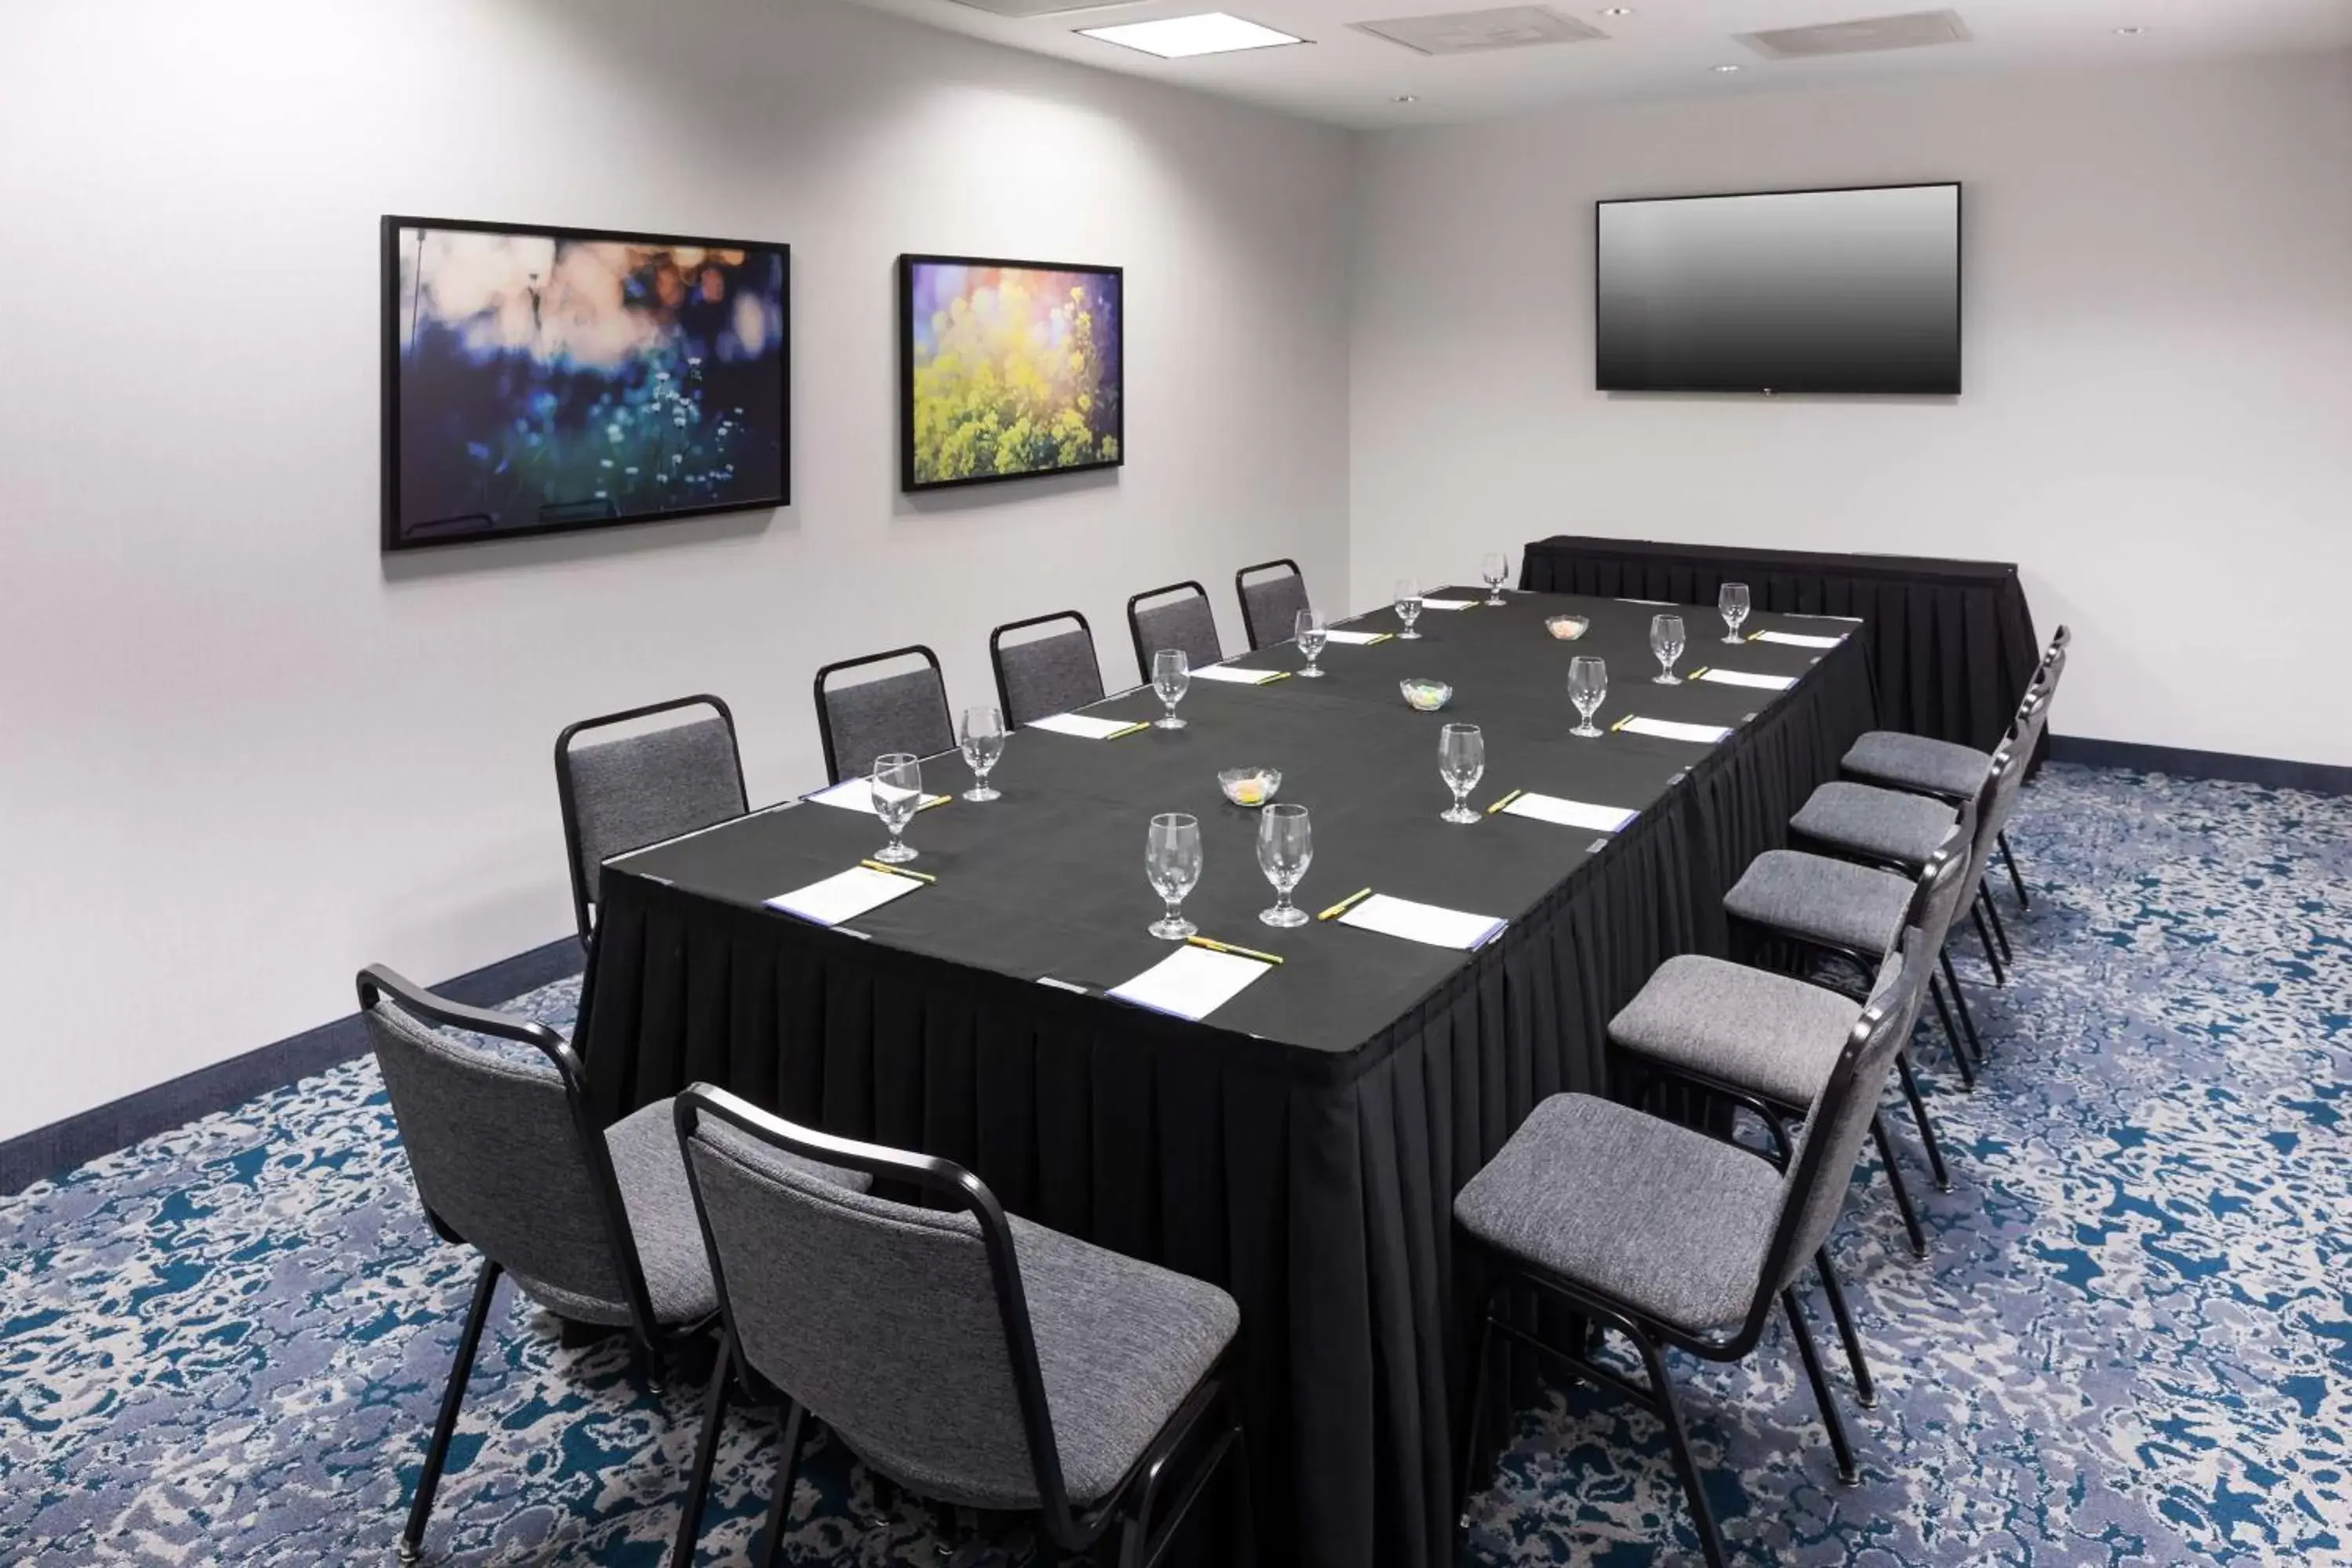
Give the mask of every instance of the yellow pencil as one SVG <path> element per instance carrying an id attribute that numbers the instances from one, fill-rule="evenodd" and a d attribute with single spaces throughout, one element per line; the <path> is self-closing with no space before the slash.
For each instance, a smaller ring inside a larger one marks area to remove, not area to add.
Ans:
<path id="1" fill-rule="evenodd" d="M 1372 889 L 1368 887 L 1355 892 L 1321 912 L 1317 917 L 1318 921 L 1328 921 L 1340 915 L 1371 894 Z"/>
<path id="2" fill-rule="evenodd" d="M 870 859 L 861 859 L 859 866 L 891 875 L 906 878 L 928 884 L 937 881 L 935 876 L 894 866 Z"/>
<path id="3" fill-rule="evenodd" d="M 1515 789 L 1495 802 L 1486 808 L 1486 815 L 1493 815 L 1502 810 L 1527 792 L 1523 789 Z"/>
<path id="4" fill-rule="evenodd" d="M 1151 727 L 1150 721 L 1137 721 L 1117 730 L 1108 732 L 1102 737 L 1106 740 L 1114 739 L 1148 730 Z"/>
<path id="5" fill-rule="evenodd" d="M 1373 646 L 1392 638 L 1394 634 L 1382 633 L 1374 635 L 1369 643 L 1362 646 Z"/>
<path id="6" fill-rule="evenodd" d="M 950 804 L 951 797 L 947 795 L 932 795 L 924 799 L 919 804 L 918 810 L 926 810 Z"/>
<path id="7" fill-rule="evenodd" d="M 1622 730 L 1626 724 L 1630 723 L 1636 715 L 1627 714 L 1612 725 L 1610 732 L 1613 733 Z"/>
<path id="8" fill-rule="evenodd" d="M 1259 682 L 1260 685 L 1268 684 L 1277 680 L 1290 678 L 1293 672 L 1286 670 L 1274 673 Z"/>
<path id="9" fill-rule="evenodd" d="M 1244 957 L 1277 965 L 1285 962 L 1280 956 L 1219 942 L 1197 935 L 1186 939 L 1188 944 L 1220 952 Z"/>

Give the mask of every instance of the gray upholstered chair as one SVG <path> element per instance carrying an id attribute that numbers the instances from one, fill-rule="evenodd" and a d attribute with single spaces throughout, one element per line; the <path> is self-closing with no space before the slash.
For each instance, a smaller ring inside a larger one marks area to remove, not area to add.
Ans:
<path id="1" fill-rule="evenodd" d="M 545 1026 L 446 1001 L 378 966 L 357 975 L 359 1005 L 426 1218 L 442 1239 L 473 1247 L 483 1260 L 398 1552 L 404 1563 L 416 1559 L 499 1275 L 509 1275 L 522 1292 L 569 1321 L 624 1329 L 651 1370 L 674 1342 L 707 1328 L 719 1306 L 668 1102 L 659 1102 L 600 1130 L 582 1100 L 578 1061 L 566 1042 Z"/>
<path id="2" fill-rule="evenodd" d="M 1286 558 L 1242 568 L 1235 575 L 1235 586 L 1242 611 L 1245 637 L 1253 651 L 1285 642 L 1295 636 L 1297 613 L 1310 606 L 1302 574 L 1296 562 Z M 1254 583 L 1245 581 L 1253 573 L 1275 572 L 1280 574 Z"/>
<path id="3" fill-rule="evenodd" d="M 741 816 L 747 809 L 746 791 L 731 711 L 720 699 L 705 693 L 583 721 L 564 728 L 555 742 L 554 761 L 578 934 L 584 948 L 591 942 L 602 864 L 614 857 Z M 593 731 L 647 721 L 703 709 L 703 716 L 608 739 L 583 740 Z"/>
<path id="4" fill-rule="evenodd" d="M 877 756 L 900 752 L 925 758 L 955 750 L 956 739 L 938 658 L 927 646 L 910 646 L 835 663 L 821 668 L 814 679 L 814 699 L 828 781 L 835 783 L 868 773 Z M 925 667 L 829 689 L 828 679 L 839 672 L 907 658 L 919 658 Z"/>
<path id="5" fill-rule="evenodd" d="M 1105 695 L 1098 659 L 1088 624 L 1082 614 L 1074 610 L 1031 617 L 996 627 L 990 635 L 989 648 L 1003 720 L 1008 726 L 1017 727 L 1096 701 Z M 1007 634 L 1062 622 L 1075 622 L 1075 628 L 1007 644 Z"/>
<path id="6" fill-rule="evenodd" d="M 1983 790 L 1989 778 L 1990 757 L 1984 752 L 1965 745 L 1895 731 L 1870 731 L 1859 738 L 1842 760 L 1841 771 L 1850 778 L 1878 786 L 1952 800 Z M 2049 708 L 2066 662 L 2072 639 L 2070 627 L 2060 625 L 2022 700 L 2011 730 L 2023 721 L 2028 703 L 2040 706 L 2045 725 Z M 2021 908 L 2030 907 L 2030 897 L 2004 826 L 1997 832 L 1996 843 Z M 2029 767 L 2033 753 L 2026 753 Z"/>
<path id="7" fill-rule="evenodd" d="M 1713 1361 L 1739 1361 L 1756 1347 L 1776 1302 L 1782 1308 L 1827 1429 L 1841 1482 L 1857 1479 L 1853 1452 L 1796 1294 L 1801 1271 L 1820 1255 L 1841 1210 L 1862 1140 L 1868 1133 L 1892 1059 L 1916 1022 L 1930 958 L 1924 933 L 1914 932 L 1880 968 L 1868 1002 L 1851 1024 L 1780 1165 L 1741 1146 L 1608 1100 L 1573 1093 L 1546 1099 L 1454 1201 L 1454 1222 L 1491 1262 L 1465 1441 L 1462 1494 L 1472 1490 L 1496 1336 L 1516 1340 L 1563 1364 L 1573 1375 L 1641 1404 L 1662 1419 L 1707 1563 L 1719 1568 L 1726 1561 L 1663 1354 L 1669 1345 Z M 1589 1344 L 1568 1348 L 1548 1342 L 1497 1309 L 1501 1293 L 1518 1286 L 1632 1342 L 1645 1369 L 1646 1386 L 1592 1357 Z"/>
<path id="8" fill-rule="evenodd" d="M 1159 649 L 1181 649 L 1192 668 L 1216 663 L 1224 658 L 1206 591 L 1197 581 L 1186 581 L 1139 593 L 1128 601 L 1127 612 L 1141 680 L 1152 679 L 1152 654 Z M 1146 607 L 1140 607 L 1141 601 L 1178 594 L 1184 596 Z"/>
<path id="9" fill-rule="evenodd" d="M 785 1409 L 776 1487 L 753 1562 L 772 1564 L 789 1509 L 805 1417 L 816 1416 L 874 1471 L 929 1500 L 991 1510 L 1037 1510 L 1047 1537 L 1064 1552 L 1082 1552 L 1116 1529 L 1123 1568 L 1158 1561 L 1223 1461 L 1233 1459 L 1244 1561 L 1250 1537 L 1246 1452 L 1224 1365 L 1239 1323 L 1236 1305 L 1219 1289 L 1005 1215 L 980 1179 L 949 1163 L 797 1128 L 709 1085 L 696 1085 L 677 1098 L 676 1119 L 718 1288 L 734 1377 L 756 1400 Z M 714 1381 L 674 1562 L 688 1564 L 729 1393 L 725 1377 Z M 858 1171 L 927 1200 L 922 1207 L 814 1180 L 795 1158 Z M 1179 1457 L 1190 1455 L 1181 1481 L 1163 1499 Z"/>

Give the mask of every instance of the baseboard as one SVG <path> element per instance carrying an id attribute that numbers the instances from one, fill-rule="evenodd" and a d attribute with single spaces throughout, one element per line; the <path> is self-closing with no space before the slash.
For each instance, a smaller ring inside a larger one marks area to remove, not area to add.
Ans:
<path id="1" fill-rule="evenodd" d="M 0 1142 L 0 1196 L 13 1194 L 37 1181 L 62 1174 L 80 1164 L 356 1058 L 369 1049 L 365 1031 L 356 1012 L 316 1028 L 225 1060 Z M 583 970 L 583 957 L 577 937 L 570 936 L 430 987 L 440 994 L 469 1005 L 492 1006 Z"/>
<path id="2" fill-rule="evenodd" d="M 2272 785 L 2336 795 L 2352 795 L 2352 766 L 2316 763 L 2081 737 L 2052 735 L 2050 754 L 2053 760 L 2096 766 L 2124 768 L 2189 777 Z"/>

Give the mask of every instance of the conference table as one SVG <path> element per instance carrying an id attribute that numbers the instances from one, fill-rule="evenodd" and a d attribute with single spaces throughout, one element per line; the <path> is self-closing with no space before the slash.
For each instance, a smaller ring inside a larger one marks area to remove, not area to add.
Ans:
<path id="1" fill-rule="evenodd" d="M 1783 842 L 1787 819 L 1875 714 L 1859 623 L 1762 614 L 1746 629 L 1794 633 L 1831 647 L 1717 643 L 1723 627 L 1696 615 L 1683 664 L 1792 678 L 1790 689 L 1651 681 L 1650 604 L 1513 591 L 1503 606 L 1424 612 L 1419 639 L 1328 647 L 1322 677 L 1242 686 L 1196 679 L 1179 710 L 1188 727 L 1099 740 L 1028 729 L 1013 736 L 992 779 L 1003 798 L 921 810 L 906 832 L 931 884 L 836 928 L 803 922 L 763 901 L 855 866 L 886 841 L 871 815 L 793 801 L 608 863 L 580 1032 L 590 1096 L 606 1119 L 707 1079 L 817 1128 L 953 1159 L 976 1172 L 1013 1213 L 1223 1286 L 1241 1307 L 1239 1366 L 1266 1561 L 1351 1567 L 1450 1562 L 1452 1422 L 1467 1376 L 1462 1331 L 1480 1274 L 1451 1229 L 1451 1198 L 1547 1095 L 1606 1089 L 1605 1022 L 1669 955 L 1725 949 L 1720 895 L 1755 854 Z M 1316 912 L 1362 889 L 1508 921 L 1475 952 L 1424 944 L 1331 921 L 1277 931 L 1255 918 L 1274 897 L 1255 859 L 1256 814 L 1224 803 L 1216 772 L 1262 763 L 1282 771 L 1279 798 L 1310 807 L 1315 855 L 1296 901 Z M 1169 810 L 1200 818 L 1205 867 L 1183 910 L 1206 936 L 1284 960 L 1200 1022 L 1105 997 L 1172 951 L 1145 929 L 1161 911 L 1142 866 L 1148 818 Z M 1612 678 L 1600 725 L 1635 717 L 1731 728 L 1714 744 L 1618 731 L 1576 739 L 1565 671 L 1577 653 L 1605 657 Z M 1488 754 L 1474 826 L 1444 823 L 1437 736 L 1447 721 L 1480 724 Z M 1613 834 L 1483 809 L 1517 789 L 1639 812 Z M 1449 681 L 1451 707 L 1423 714 L 1400 699 L 1401 677 Z M 1109 697 L 1089 713 L 1143 721 L 1160 711 L 1149 687 Z M 970 776 L 953 755 L 925 761 L 926 789 L 960 795 Z M 1244 669 L 1297 669 L 1287 644 L 1229 660 Z M 1590 618 L 1580 640 L 1555 640 L 1545 621 L 1565 612 Z M 1339 629 L 1395 631 L 1385 609 Z"/>

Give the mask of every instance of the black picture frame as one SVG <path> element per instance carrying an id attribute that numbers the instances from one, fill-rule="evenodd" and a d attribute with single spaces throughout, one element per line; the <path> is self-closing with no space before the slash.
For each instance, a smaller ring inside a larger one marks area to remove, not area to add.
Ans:
<path id="1" fill-rule="evenodd" d="M 380 548 L 386 553 L 632 526 L 725 513 L 770 510 L 792 504 L 792 358 L 793 350 L 792 257 L 789 244 L 628 230 L 383 214 L 379 226 L 381 283 L 381 492 Z M 404 230 L 448 231 L 545 237 L 555 241 L 605 242 L 772 254 L 778 258 L 781 306 L 775 370 L 777 479 L 773 493 L 730 497 L 724 501 L 541 521 L 524 526 L 455 530 L 429 522 L 404 521 L 401 511 L 403 447 L 400 252 Z"/>
<path id="2" fill-rule="evenodd" d="M 908 494 L 1115 469 L 1125 466 L 1128 449 L 1124 426 L 1124 358 L 1125 316 L 1124 268 L 1119 266 L 929 253 L 904 253 L 897 265 L 900 454 L 900 488 Z M 1116 390 L 1118 456 L 1087 463 L 928 480 L 918 479 L 915 422 L 915 335 L 914 300 L 915 268 L 925 264 L 1087 274 L 1110 278 L 1117 294 L 1118 353 L 1114 386 Z"/>
<path id="3" fill-rule="evenodd" d="M 1604 198 L 1593 202 L 1592 305 L 1595 391 L 1639 396 L 1700 394 L 1772 396 L 1783 394 L 1814 396 L 1958 397 L 1965 386 L 1965 307 L 1966 201 L 1964 182 L 1957 180 L 1923 180 L 1842 186 L 1685 193 L 1672 195 Z M 1952 190 L 1954 198 L 1953 310 L 1953 374 L 1950 387 L 1920 392 L 1817 390 L 1801 387 L 1624 387 L 1612 385 L 1601 373 L 1601 221 L 1603 207 L 1672 202 L 1799 195 L 1855 194 L 1931 188 Z"/>

